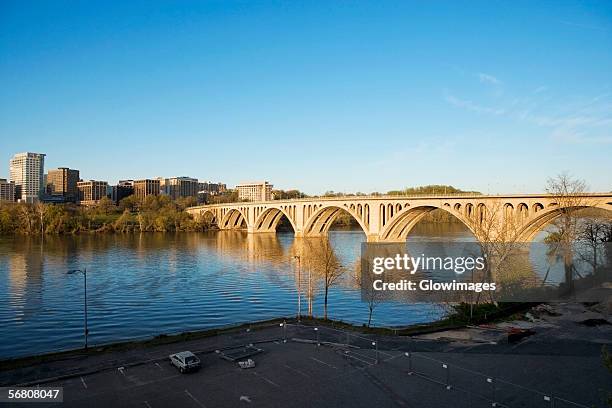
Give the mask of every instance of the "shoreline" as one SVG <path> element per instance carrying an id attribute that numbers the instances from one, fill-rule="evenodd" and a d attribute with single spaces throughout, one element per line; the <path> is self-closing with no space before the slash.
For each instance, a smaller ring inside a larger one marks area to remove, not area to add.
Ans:
<path id="1" fill-rule="evenodd" d="M 119 342 L 113 342 L 91 346 L 86 350 L 82 348 L 51 352 L 10 358 L 0 359 L 0 370 L 17 369 L 34 365 L 79 357 L 82 358 L 114 352 L 148 348 L 234 333 L 244 330 L 259 330 L 273 327 L 285 322 L 291 324 L 299 322 L 296 316 L 290 316 L 207 329 L 168 334 L 162 333 L 146 339 L 137 339 Z M 490 323 L 504 319 L 527 310 L 536 305 L 535 303 L 521 303 L 519 304 L 512 304 L 505 308 L 501 308 L 493 313 L 485 313 L 468 321 L 456 311 L 444 318 L 433 322 L 416 324 L 403 327 L 369 327 L 349 323 L 339 320 L 302 316 L 301 325 L 312 326 L 318 325 L 366 334 L 384 336 L 414 336 L 435 333 L 440 331 L 461 329 L 471 324 L 479 324 Z"/>

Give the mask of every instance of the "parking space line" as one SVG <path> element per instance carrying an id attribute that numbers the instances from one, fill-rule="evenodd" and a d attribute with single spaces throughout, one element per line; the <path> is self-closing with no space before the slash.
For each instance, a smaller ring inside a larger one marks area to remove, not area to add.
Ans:
<path id="1" fill-rule="evenodd" d="M 373 365 L 374 364 L 364 359 L 357 357 L 357 355 L 361 356 L 362 357 L 370 359 L 370 357 L 363 356 L 357 353 L 345 353 L 345 356 L 358 360 L 364 363 L 369 365 Z"/>
<path id="2" fill-rule="evenodd" d="M 336 369 L 338 368 L 328 363 L 318 359 L 314 357 L 311 357 L 309 358 L 315 361 L 320 363 L 321 364 L 328 366 L 332 368 Z"/>
<path id="3" fill-rule="evenodd" d="M 386 362 L 390 361 L 399 357 L 404 356 L 403 352 L 402 354 L 392 355 L 392 356 L 385 359 L 382 361 Z"/>
<path id="4" fill-rule="evenodd" d="M 188 396 L 199 406 L 203 408 L 206 408 L 206 406 L 192 395 L 188 390 L 185 390 L 186 395 Z"/>
<path id="5" fill-rule="evenodd" d="M 284 364 L 285 367 L 307 378 L 311 378 L 309 377 L 311 376 L 298 369 L 290 366 L 286 364 Z"/>
<path id="6" fill-rule="evenodd" d="M 87 389 L 88 387 L 83 377 L 81 376 L 80 375 L 80 379 L 84 388 Z"/>
<path id="7" fill-rule="evenodd" d="M 158 362 L 155 362 L 155 364 L 160 370 L 164 370 L 163 369 L 161 366 Z"/>
<path id="8" fill-rule="evenodd" d="M 253 374 L 258 377 L 262 379 L 272 385 L 278 388 L 280 388 L 280 386 L 271 380 L 260 374 L 254 371 Z"/>
<path id="9" fill-rule="evenodd" d="M 147 408 L 152 408 L 151 405 L 147 402 L 149 401 L 144 401 L 144 405 L 145 404 Z"/>

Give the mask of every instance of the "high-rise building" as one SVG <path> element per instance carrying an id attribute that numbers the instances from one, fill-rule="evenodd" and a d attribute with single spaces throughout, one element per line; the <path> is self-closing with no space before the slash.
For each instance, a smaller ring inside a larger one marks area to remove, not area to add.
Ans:
<path id="1" fill-rule="evenodd" d="M 77 187 L 79 196 L 79 203 L 82 205 L 93 205 L 98 203 L 102 198 L 107 197 L 108 183 L 105 181 L 100 181 L 91 180 L 87 181 L 81 181 L 77 183 Z"/>
<path id="2" fill-rule="evenodd" d="M 160 195 L 160 179 L 142 179 L 140 180 L 134 180 L 134 193 L 139 199 L 143 199 L 151 195 Z"/>
<path id="3" fill-rule="evenodd" d="M 11 201 L 11 202 L 15 201 L 15 196 L 16 192 L 15 187 L 15 183 L 13 182 L 9 182 L 5 179 L 0 179 L 0 201 Z"/>
<path id="4" fill-rule="evenodd" d="M 198 184 L 198 191 L 213 195 L 221 194 L 227 190 L 226 184 L 220 183 L 205 182 L 201 182 L 199 183 Z"/>
<path id="5" fill-rule="evenodd" d="M 113 186 L 112 197 L 111 197 L 117 206 L 122 199 L 134 194 L 134 180 L 120 180 L 116 186 Z"/>
<path id="6" fill-rule="evenodd" d="M 274 186 L 266 181 L 261 182 L 243 183 L 236 186 L 238 193 L 239 200 L 258 201 L 268 201 L 272 200 L 272 187 Z"/>
<path id="7" fill-rule="evenodd" d="M 26 152 L 15 154 L 10 160 L 10 181 L 14 182 L 16 187 L 20 192 L 18 199 L 19 201 L 32 203 L 38 200 L 44 193 L 45 188 L 44 181 L 44 162 L 45 154 Z"/>
<path id="8" fill-rule="evenodd" d="M 78 198 L 78 194 L 77 184 L 79 181 L 79 170 L 71 169 L 63 167 L 59 167 L 61 168 L 49 170 L 47 176 L 47 194 L 53 197 L 61 197 L 68 202 L 76 202 Z"/>
<path id="9" fill-rule="evenodd" d="M 162 193 L 169 196 L 174 200 L 183 197 L 196 197 L 199 189 L 199 184 L 197 179 L 186 177 L 174 177 L 172 178 L 160 179 L 160 187 Z"/>

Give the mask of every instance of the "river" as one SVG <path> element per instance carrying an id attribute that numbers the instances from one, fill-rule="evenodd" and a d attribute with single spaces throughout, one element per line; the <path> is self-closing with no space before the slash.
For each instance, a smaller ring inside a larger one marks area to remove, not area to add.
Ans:
<path id="1" fill-rule="evenodd" d="M 292 233 L 262 234 L 249 235 L 234 230 L 203 233 L 178 233 L 110 234 L 34 237 L 0 237 L 0 359 L 77 348 L 83 345 L 83 279 L 81 275 L 68 275 L 67 270 L 87 267 L 90 344 L 99 344 L 230 325 L 296 314 L 296 263 L 294 257 L 296 241 Z M 329 238 L 338 259 L 348 269 L 339 283 L 330 290 L 328 317 L 356 324 L 368 322 L 368 308 L 353 277 L 364 236 L 360 231 L 331 231 Z M 433 321 L 444 315 L 444 309 L 440 305 L 389 301 L 376 306 L 372 324 L 378 326 L 400 326 Z M 409 239 L 429 239 L 437 237 L 460 240 L 473 240 L 471 234 L 459 224 L 423 224 L 416 227 Z M 319 284 L 313 300 L 313 315 L 323 315 L 323 298 Z M 302 299 L 303 313 L 307 311 L 306 300 Z"/>

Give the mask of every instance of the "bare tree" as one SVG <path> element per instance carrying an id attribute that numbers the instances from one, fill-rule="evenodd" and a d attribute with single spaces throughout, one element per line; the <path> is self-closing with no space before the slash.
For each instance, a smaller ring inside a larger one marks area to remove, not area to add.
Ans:
<path id="1" fill-rule="evenodd" d="M 22 205 L 18 207 L 18 212 L 20 221 L 24 228 L 27 234 L 31 234 L 32 232 L 34 222 L 33 219 L 32 214 L 30 210 L 30 205 Z"/>
<path id="2" fill-rule="evenodd" d="M 362 293 L 362 297 L 366 300 L 368 308 L 368 318 L 367 327 L 370 327 L 374 310 L 383 299 L 383 295 L 382 291 L 375 290 L 373 286 L 369 280 L 364 278 L 363 274 L 362 265 L 361 259 L 356 262 L 354 270 L 355 272 L 353 278 L 354 282 L 357 287 L 361 288 Z"/>
<path id="3" fill-rule="evenodd" d="M 44 221 L 45 215 L 47 211 L 47 206 L 43 203 L 39 201 L 39 202 L 36 203 L 35 208 L 36 213 L 39 219 L 40 230 L 41 236 L 44 235 L 45 231 L 45 223 Z"/>
<path id="4" fill-rule="evenodd" d="M 483 256 L 485 260 L 485 268 L 471 280 L 485 282 L 494 279 L 506 289 L 522 284 L 526 281 L 523 276 L 526 271 L 515 267 L 514 256 L 522 244 L 518 241 L 519 236 L 518 223 L 513 209 L 505 207 L 501 201 L 497 201 L 485 206 L 478 206 L 474 212 L 468 216 L 467 223 L 474 234 L 481 252 L 473 256 Z M 480 301 L 481 292 L 469 303 L 477 305 Z M 494 303 L 493 294 L 489 293 L 490 297 L 489 301 Z"/>
<path id="5" fill-rule="evenodd" d="M 336 256 L 330 241 L 326 236 L 321 238 L 311 239 L 306 240 L 309 255 L 307 260 L 308 266 L 315 275 L 322 279 L 324 287 L 324 319 L 328 319 L 328 296 L 330 288 L 336 284 L 345 271 L 345 269 Z"/>
<path id="6" fill-rule="evenodd" d="M 597 271 L 597 267 L 599 262 L 600 256 L 599 252 L 605 241 L 606 236 L 605 235 L 610 224 L 600 219 L 590 218 L 581 225 L 579 229 L 577 239 L 581 246 L 579 253 L 580 258 L 588 263 L 591 267 L 594 275 Z"/>
<path id="7" fill-rule="evenodd" d="M 547 180 L 546 192 L 552 196 L 560 214 L 552 223 L 554 229 L 547 239 L 547 243 L 556 243 L 558 247 L 562 252 L 565 274 L 566 290 L 570 293 L 573 289 L 574 262 L 574 253 L 573 247 L 578 238 L 579 233 L 578 216 L 577 212 L 585 207 L 589 204 L 583 196 L 587 189 L 586 183 L 582 180 L 572 178 L 568 173 L 563 173 Z"/>

